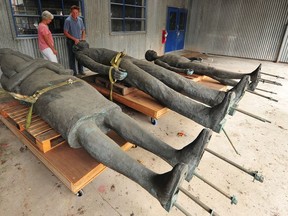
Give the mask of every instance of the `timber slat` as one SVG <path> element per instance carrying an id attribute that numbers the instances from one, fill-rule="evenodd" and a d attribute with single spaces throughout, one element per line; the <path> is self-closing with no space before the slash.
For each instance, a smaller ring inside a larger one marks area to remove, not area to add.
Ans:
<path id="1" fill-rule="evenodd" d="M 48 124 L 46 125 L 45 125 L 41 127 L 37 128 L 33 130 L 29 130 L 29 129 L 27 130 L 31 135 L 35 137 L 51 129 L 51 128 Z"/>
<path id="2" fill-rule="evenodd" d="M 22 108 L 26 106 L 19 104 L 14 104 L 14 105 L 7 107 L 3 108 L 1 111 L 1 115 L 4 115 L 2 116 L 6 117 L 10 114 L 7 113 L 11 113 L 16 110 L 19 110 L 19 108 Z"/>
<path id="3" fill-rule="evenodd" d="M 17 112 L 13 113 L 9 113 L 9 116 L 14 118 L 15 117 L 22 116 L 23 115 L 27 115 L 28 111 L 28 107 L 27 109 L 20 110 Z"/>
<path id="4" fill-rule="evenodd" d="M 41 119 L 32 123 L 31 124 L 28 130 L 31 131 L 36 130 L 41 127 L 45 126 L 49 126 L 46 122 Z"/>
<path id="5" fill-rule="evenodd" d="M 52 129 L 50 129 L 50 130 L 35 137 L 39 142 L 48 141 L 46 140 L 51 140 L 60 136 L 60 134 L 54 130 Z"/>
<path id="6" fill-rule="evenodd" d="M 24 123 L 25 123 L 27 119 L 27 115 L 19 117 L 16 118 L 13 118 L 15 122 L 19 124 Z M 32 121 L 38 118 L 40 116 L 36 115 L 32 115 L 31 120 Z"/>

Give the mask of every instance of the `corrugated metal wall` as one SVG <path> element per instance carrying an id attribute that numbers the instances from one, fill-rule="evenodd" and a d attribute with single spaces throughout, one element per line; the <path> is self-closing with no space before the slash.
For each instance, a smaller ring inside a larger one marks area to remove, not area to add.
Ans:
<path id="1" fill-rule="evenodd" d="M 287 52 L 288 42 L 286 38 L 283 39 L 285 32 L 286 26 L 288 19 L 288 0 L 278 0 L 274 1 L 268 0 L 215 0 L 193 0 L 191 1 L 187 33 L 190 37 L 186 37 L 185 48 L 202 52 L 224 55 L 276 61 L 283 40 L 283 46 L 287 49 L 284 49 L 279 59 L 284 62 L 288 62 L 288 57 Z"/>

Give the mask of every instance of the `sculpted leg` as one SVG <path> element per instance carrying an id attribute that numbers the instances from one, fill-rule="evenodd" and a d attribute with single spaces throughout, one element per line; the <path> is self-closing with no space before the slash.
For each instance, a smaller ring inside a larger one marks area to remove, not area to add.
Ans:
<path id="1" fill-rule="evenodd" d="M 136 87 L 150 95 L 160 102 L 162 104 L 184 116 L 191 119 L 204 126 L 210 128 L 216 132 L 220 132 L 221 129 L 224 125 L 224 121 L 225 117 L 233 103 L 235 95 L 233 92 L 228 92 L 225 96 L 221 103 L 211 108 L 197 102 L 172 89 L 159 80 L 147 73 L 145 72 L 149 70 L 143 70 L 129 61 L 122 61 L 120 65 L 123 68 L 128 72 L 128 77 L 124 80 L 129 84 Z M 155 69 L 153 66 L 151 69 Z"/>
<path id="2" fill-rule="evenodd" d="M 160 157 L 172 166 L 174 166 L 179 163 L 183 163 L 188 164 L 188 173 L 186 178 L 187 182 L 191 180 L 195 169 L 198 165 L 202 157 L 204 150 L 210 139 L 212 134 L 211 130 L 203 129 L 196 139 L 188 145 L 182 149 L 178 150 L 173 148 L 157 138 L 147 131 L 142 128 L 129 117 L 120 112 L 115 112 L 108 117 L 106 117 L 104 122 L 107 126 L 115 131 L 124 138 L 128 141 L 137 145 L 151 152 Z"/>
<path id="3" fill-rule="evenodd" d="M 77 136 L 81 144 L 95 159 L 114 170 L 126 176 L 140 185 L 159 201 L 168 212 L 176 201 L 179 190 L 178 187 L 185 178 L 187 171 L 187 165 L 180 163 L 174 166 L 174 168 L 169 172 L 162 174 L 158 174 L 148 169 L 124 153 L 116 143 L 104 134 L 100 130 L 93 121 L 87 121 L 78 127 Z"/>

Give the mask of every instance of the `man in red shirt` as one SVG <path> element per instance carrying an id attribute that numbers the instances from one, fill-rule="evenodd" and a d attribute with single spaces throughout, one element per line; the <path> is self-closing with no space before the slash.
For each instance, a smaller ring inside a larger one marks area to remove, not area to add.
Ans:
<path id="1" fill-rule="evenodd" d="M 42 16 L 42 20 L 39 25 L 38 28 L 38 43 L 40 51 L 45 60 L 49 60 L 49 61 L 58 63 L 57 56 L 57 51 L 54 46 L 54 43 L 52 35 L 48 27 L 49 23 L 50 24 L 54 17 L 49 11 L 43 11 Z"/>

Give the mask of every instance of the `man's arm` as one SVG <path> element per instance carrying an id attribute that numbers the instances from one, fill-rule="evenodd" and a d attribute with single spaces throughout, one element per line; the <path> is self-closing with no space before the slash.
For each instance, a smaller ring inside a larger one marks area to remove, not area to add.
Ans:
<path id="1" fill-rule="evenodd" d="M 64 30 L 64 35 L 68 38 L 74 41 L 76 45 L 77 44 L 78 44 L 80 40 L 74 37 L 70 34 L 69 35 L 68 31 Z"/>
<path id="2" fill-rule="evenodd" d="M 75 56 L 78 62 L 92 71 L 102 75 L 109 76 L 109 71 L 111 67 L 111 66 L 104 65 L 100 63 L 97 62 L 88 56 L 82 53 L 75 53 Z M 127 74 L 127 73 L 125 70 L 121 69 L 116 70 L 118 69 L 113 68 L 112 71 L 112 75 L 113 79 L 118 80 L 122 80 L 126 78 Z"/>
<path id="3" fill-rule="evenodd" d="M 85 28 L 83 31 L 82 29 L 81 40 L 85 40 L 86 39 L 86 35 Z"/>
<path id="4" fill-rule="evenodd" d="M 166 63 L 158 59 L 154 61 L 154 63 L 169 70 L 179 73 L 184 73 L 188 75 L 192 75 L 193 74 L 193 70 L 186 69 L 173 67 Z"/>
<path id="5" fill-rule="evenodd" d="M 107 75 L 108 77 L 109 73 L 110 66 L 107 66 L 97 62 L 88 56 L 83 53 L 77 52 L 75 52 L 75 56 L 78 62 L 82 65 L 86 67 L 92 71 L 100 74 Z"/>

